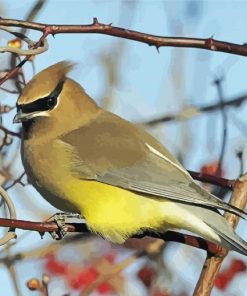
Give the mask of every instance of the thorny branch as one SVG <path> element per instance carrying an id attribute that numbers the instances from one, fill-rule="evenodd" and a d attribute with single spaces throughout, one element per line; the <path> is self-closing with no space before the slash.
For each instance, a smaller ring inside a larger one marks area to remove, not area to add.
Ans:
<path id="1" fill-rule="evenodd" d="M 158 36 L 139 32 L 113 26 L 110 24 L 99 23 L 95 17 L 92 24 L 84 25 L 66 25 L 46 24 L 28 21 L 23 21 L 21 20 L 0 18 L 0 26 L 15 27 L 19 27 L 27 29 L 31 29 L 42 32 L 42 35 L 38 42 L 33 45 L 30 49 L 36 49 L 41 46 L 48 35 L 53 35 L 65 33 L 95 33 L 109 35 L 113 36 L 141 42 L 157 48 L 168 46 L 179 47 L 199 48 L 207 50 L 216 51 L 245 56 L 247 56 L 247 46 L 244 44 L 242 45 L 216 40 L 212 38 L 203 39 L 197 38 L 167 37 Z M 24 58 L 20 63 L 0 80 L 0 85 L 10 78 L 17 74 L 20 69 L 30 58 L 30 56 Z"/>
<path id="2" fill-rule="evenodd" d="M 25 21 L 13 19 L 8 19 L 0 18 L 0 25 L 6 26 L 10 26 L 19 27 L 36 30 L 43 33 L 43 39 L 50 35 L 62 34 L 67 33 L 95 33 L 109 35 L 142 42 L 157 48 L 165 46 L 199 48 L 214 51 L 224 52 L 238 55 L 247 56 L 247 46 L 244 44 L 242 45 L 216 40 L 212 38 L 202 39 L 198 38 L 166 37 L 158 36 L 139 32 L 131 30 L 118 27 L 112 26 L 112 24 L 105 24 L 98 22 L 97 18 L 94 18 L 92 24 L 84 25 L 69 25 L 47 24 L 32 22 Z"/>

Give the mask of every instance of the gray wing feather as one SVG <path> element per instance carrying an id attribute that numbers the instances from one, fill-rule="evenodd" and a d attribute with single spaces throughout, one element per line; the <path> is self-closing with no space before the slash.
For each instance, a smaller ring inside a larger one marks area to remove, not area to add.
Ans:
<path id="1" fill-rule="evenodd" d="M 242 211 L 224 202 L 215 196 L 211 194 L 195 183 L 192 178 L 191 178 L 175 167 L 172 169 L 170 166 L 168 172 L 164 159 L 158 160 L 155 154 L 143 161 L 141 164 L 137 163 L 131 167 L 128 167 L 115 170 L 111 170 L 97 175 L 96 180 L 119 187 L 139 192 L 144 194 L 157 196 L 157 198 L 166 198 L 176 200 L 185 203 L 204 206 L 217 209 L 221 209 L 229 211 L 239 215 L 243 214 Z"/>

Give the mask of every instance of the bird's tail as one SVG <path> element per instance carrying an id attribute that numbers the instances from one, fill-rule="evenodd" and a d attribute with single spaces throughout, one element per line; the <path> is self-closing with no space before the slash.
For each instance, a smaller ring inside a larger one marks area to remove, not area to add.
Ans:
<path id="1" fill-rule="evenodd" d="M 230 228 L 226 231 L 225 232 L 220 229 L 218 229 L 214 226 L 207 223 L 215 232 L 220 238 L 221 240 L 221 246 L 229 250 L 233 250 L 247 256 L 247 242 L 240 238 L 234 231 L 228 223 L 226 220 L 226 222 Z"/>
<path id="2" fill-rule="evenodd" d="M 209 209 L 195 206 L 187 205 L 182 205 L 183 208 L 187 210 L 192 214 L 198 218 L 206 227 L 201 226 L 199 222 L 198 224 L 193 223 L 193 229 L 190 227 L 186 229 L 198 234 L 204 238 L 225 248 L 229 250 L 233 250 L 247 256 L 247 242 L 242 239 L 238 236 L 230 225 L 225 219 L 218 211 L 214 211 Z"/>

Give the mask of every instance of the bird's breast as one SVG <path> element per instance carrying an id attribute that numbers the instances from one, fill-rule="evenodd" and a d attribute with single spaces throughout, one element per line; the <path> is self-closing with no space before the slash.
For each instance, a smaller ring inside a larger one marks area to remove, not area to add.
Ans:
<path id="1" fill-rule="evenodd" d="M 66 196 L 67 188 L 70 185 L 73 178 L 70 168 L 70 154 L 67 147 L 64 147 L 63 141 L 55 140 L 43 143 L 34 143 L 31 141 L 23 141 L 21 150 L 23 164 L 28 177 L 29 182 L 36 188 L 45 199 L 58 209 L 69 212 L 78 212 L 78 209 L 72 201 Z"/>

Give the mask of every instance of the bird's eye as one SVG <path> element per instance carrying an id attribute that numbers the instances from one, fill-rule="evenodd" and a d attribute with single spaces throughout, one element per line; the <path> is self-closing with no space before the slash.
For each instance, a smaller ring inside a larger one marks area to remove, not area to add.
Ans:
<path id="1" fill-rule="evenodd" d="M 57 98 L 52 96 L 50 97 L 48 97 L 46 101 L 46 104 L 49 109 L 53 108 L 56 104 L 57 102 Z"/>
<path id="2" fill-rule="evenodd" d="M 27 113 L 29 113 L 41 111 L 46 111 L 51 110 L 57 105 L 58 99 L 63 87 L 64 81 L 60 81 L 54 91 L 49 94 L 49 95 L 38 99 L 32 102 L 27 104 L 23 104 L 19 105 L 19 104 L 16 105 L 17 109 L 18 110 L 22 109 L 22 112 Z"/>

